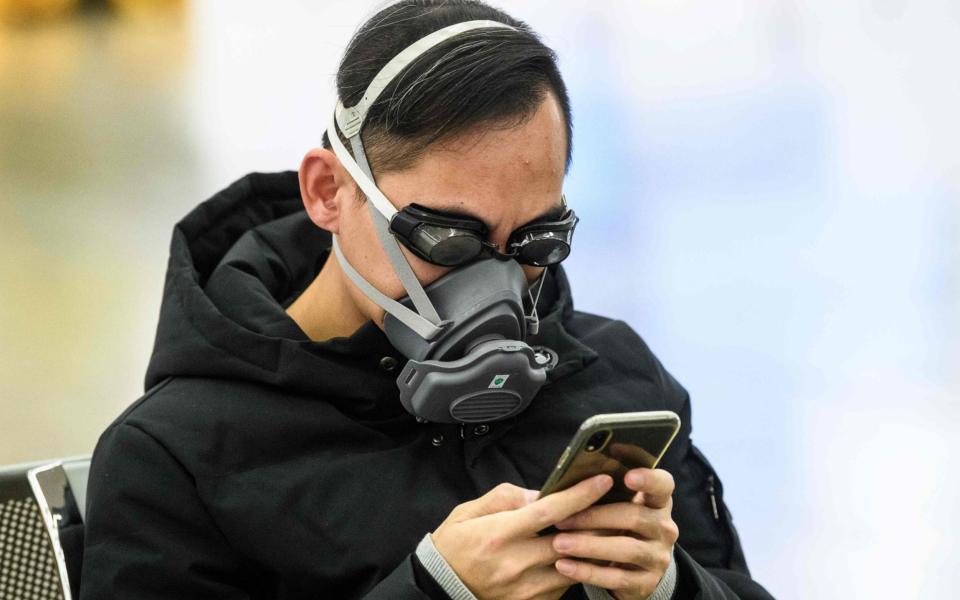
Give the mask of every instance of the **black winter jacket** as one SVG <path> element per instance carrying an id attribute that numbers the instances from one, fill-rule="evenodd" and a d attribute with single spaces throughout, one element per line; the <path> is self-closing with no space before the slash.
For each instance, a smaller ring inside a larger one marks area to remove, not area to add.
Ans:
<path id="1" fill-rule="evenodd" d="M 627 324 L 573 310 L 569 286 L 561 268 L 551 269 L 540 306 L 543 323 L 535 342 L 555 349 L 560 357 L 545 386 L 524 414 L 484 429 L 419 423 L 400 406 L 395 380 L 404 359 L 370 321 L 351 336 L 318 343 L 309 340 L 283 310 L 308 286 L 329 254 L 330 236 L 310 223 L 302 208 L 296 173 L 250 174 L 195 208 L 174 230 L 156 343 L 146 378 L 147 391 L 104 432 L 95 450 L 89 482 L 86 535 L 80 599 L 252 599 L 355 598 L 404 600 L 443 597 L 412 553 L 425 532 L 434 530 L 455 505 L 480 496 L 502 481 L 533 489 L 542 486 L 570 436 L 584 419 L 597 413 L 669 409 L 681 415 L 683 427 L 661 465 L 676 477 L 674 519 L 679 525 L 677 598 L 770 598 L 760 585 L 752 581 L 715 472 L 691 442 L 689 397 Z M 563 598 L 585 598 L 580 585 L 570 588 Z"/>

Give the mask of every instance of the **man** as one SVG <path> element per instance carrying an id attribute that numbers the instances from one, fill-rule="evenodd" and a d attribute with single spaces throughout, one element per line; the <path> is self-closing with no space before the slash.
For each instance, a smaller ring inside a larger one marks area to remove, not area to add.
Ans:
<path id="1" fill-rule="evenodd" d="M 307 152 L 298 174 L 249 175 L 198 207 L 176 227 L 156 345 L 147 376 L 148 391 L 101 436 L 92 465 L 81 598 L 669 598 L 768 598 L 751 579 L 715 473 L 691 442 L 688 395 L 625 324 L 573 311 L 569 287 L 559 263 L 569 251 L 576 218 L 563 199 L 562 185 L 571 154 L 570 104 L 553 55 L 525 25 L 477 1 L 404 0 L 383 10 L 363 26 L 348 47 L 336 80 L 341 101 L 323 147 Z M 634 501 L 594 506 L 614 482 L 604 474 L 538 500 L 537 493 L 578 424 L 593 414 L 663 409 L 677 411 L 684 425 L 658 470 L 634 469 L 623 477 Z M 560 532 L 537 535 L 551 524 Z"/>

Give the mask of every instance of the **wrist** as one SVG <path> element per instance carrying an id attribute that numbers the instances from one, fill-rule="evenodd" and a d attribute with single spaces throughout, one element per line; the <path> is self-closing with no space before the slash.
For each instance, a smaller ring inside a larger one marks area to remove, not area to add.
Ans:
<path id="1" fill-rule="evenodd" d="M 452 600 L 478 600 L 457 574 L 434 544 L 431 534 L 427 533 L 421 540 L 415 552 L 417 558 L 429 574 L 444 591 L 449 595 Z"/>

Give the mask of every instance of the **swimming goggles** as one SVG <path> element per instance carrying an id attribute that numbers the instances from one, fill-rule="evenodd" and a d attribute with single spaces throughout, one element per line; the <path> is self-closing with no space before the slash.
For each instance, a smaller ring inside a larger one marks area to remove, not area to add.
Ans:
<path id="1" fill-rule="evenodd" d="M 558 218 L 538 219 L 519 228 L 510 235 L 503 251 L 497 245 L 488 241 L 488 227 L 480 220 L 468 217 L 452 215 L 416 204 L 411 204 L 396 212 L 390 220 L 389 229 L 396 239 L 418 257 L 433 264 L 453 267 L 462 265 L 488 254 L 502 260 L 513 259 L 525 265 L 544 267 L 561 262 L 569 255 L 574 230 L 579 219 L 572 210 L 568 209 L 564 198 L 562 215 Z"/>

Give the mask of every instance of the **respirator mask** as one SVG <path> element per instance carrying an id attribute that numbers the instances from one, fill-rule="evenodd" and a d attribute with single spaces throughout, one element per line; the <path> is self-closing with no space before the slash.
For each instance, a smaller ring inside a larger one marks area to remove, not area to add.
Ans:
<path id="1" fill-rule="evenodd" d="M 524 411 L 545 381 L 547 369 L 557 355 L 548 349 L 534 349 L 525 342 L 528 335 L 536 335 L 539 326 L 536 305 L 546 272 L 530 287 L 520 263 L 543 267 L 560 262 L 568 255 L 577 218 L 564 201 L 559 212 L 524 226 L 512 233 L 503 252 L 487 240 L 488 230 L 479 220 L 446 214 L 413 203 L 399 212 L 376 185 L 359 136 L 368 111 L 383 90 L 408 65 L 431 48 L 465 31 L 483 28 L 514 28 L 492 21 L 469 21 L 440 29 L 404 49 L 379 71 L 356 106 L 347 108 L 339 101 L 327 135 L 336 155 L 366 196 L 377 237 L 408 296 L 398 301 L 388 297 L 363 278 L 344 257 L 335 234 L 332 248 L 344 272 L 366 296 L 386 311 L 384 331 L 391 344 L 409 359 L 397 380 L 402 406 L 419 420 L 443 423 L 480 423 L 506 419 Z M 424 289 L 401 251 L 400 243 L 420 259 L 454 269 Z M 354 151 L 352 157 L 338 135 L 339 130 Z"/>

